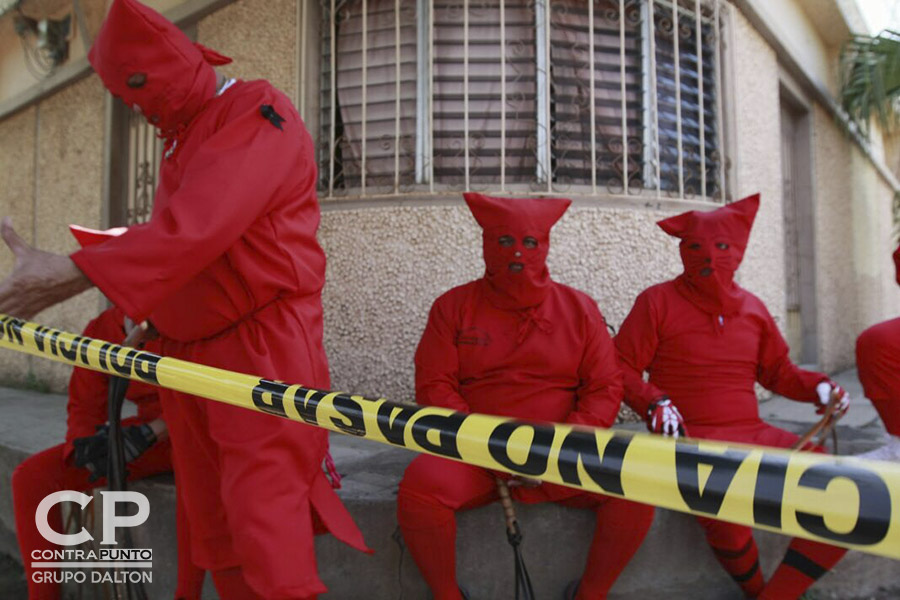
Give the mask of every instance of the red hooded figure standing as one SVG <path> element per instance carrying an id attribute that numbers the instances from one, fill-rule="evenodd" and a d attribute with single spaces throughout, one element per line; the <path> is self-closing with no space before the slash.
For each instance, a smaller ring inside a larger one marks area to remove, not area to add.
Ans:
<path id="1" fill-rule="evenodd" d="M 604 427 L 612 426 L 621 402 L 622 384 L 613 346 L 603 318 L 594 301 L 585 294 L 551 280 L 546 264 L 550 229 L 571 203 L 562 199 L 501 199 L 468 192 L 464 198 L 483 231 L 484 277 L 448 291 L 435 301 L 415 356 L 417 403 L 462 411 L 502 415 L 535 422 L 561 422 Z M 427 455 L 416 457 L 406 470 L 398 492 L 398 521 L 410 552 L 437 600 L 461 599 L 456 579 L 455 549 L 456 533 L 455 511 L 478 507 L 498 499 L 494 474 L 484 469 Z M 510 485 L 514 499 L 531 503 L 553 501 L 596 511 L 597 526 L 577 598 L 603 598 L 642 541 L 652 521 L 653 508 L 617 498 L 595 495 L 564 487 L 513 479 Z"/>
<path id="2" fill-rule="evenodd" d="M 162 16 L 133 0 L 114 0 L 88 58 L 110 92 L 146 117 L 167 138 L 151 220 L 116 237 L 63 258 L 30 248 L 4 222 L 3 237 L 17 255 L 16 270 L 0 287 L 0 311 L 25 317 L 93 285 L 137 323 L 148 318 L 160 333 L 161 354 L 220 368 L 327 389 L 330 377 L 322 340 L 321 292 L 325 273 L 325 257 L 315 238 L 319 221 L 313 143 L 290 101 L 266 81 L 226 81 L 212 68 L 230 60 L 193 42 Z M 365 549 L 363 538 L 320 468 L 328 448 L 327 431 L 160 388 L 160 397 L 172 442 L 177 488 L 188 512 L 193 563 L 211 571 L 221 598 L 307 599 L 327 590 L 317 574 L 313 535 L 326 529 L 355 548 Z"/>
<path id="3" fill-rule="evenodd" d="M 799 436 L 766 424 L 759 418 L 755 382 L 774 392 L 824 409 L 834 388 L 842 394 L 839 410 L 846 410 L 850 398 L 824 374 L 798 369 L 789 358 L 789 349 L 764 303 L 732 281 L 742 259 L 759 204 L 758 194 L 709 212 L 690 211 L 657 223 L 667 233 L 679 239 L 684 273 L 675 279 L 649 288 L 640 294 L 615 339 L 624 376 L 626 402 L 647 420 L 652 431 L 677 436 L 679 428 L 694 437 L 790 449 Z M 784 559 L 766 586 L 759 566 L 757 548 L 750 528 L 698 516 L 717 559 L 749 597 L 789 600 L 798 597 L 845 554 L 845 549 L 800 539 L 793 540 Z M 649 382 L 643 380 L 643 372 L 649 372 Z"/>
<path id="4" fill-rule="evenodd" d="M 900 317 L 874 325 L 859 335 L 856 345 L 856 356 L 859 378 L 866 396 L 873 404 L 884 422 L 887 432 L 886 444 L 880 448 L 861 456 L 872 459 L 900 461 Z M 900 285 L 900 244 L 893 254 L 896 272 L 896 281 Z"/>

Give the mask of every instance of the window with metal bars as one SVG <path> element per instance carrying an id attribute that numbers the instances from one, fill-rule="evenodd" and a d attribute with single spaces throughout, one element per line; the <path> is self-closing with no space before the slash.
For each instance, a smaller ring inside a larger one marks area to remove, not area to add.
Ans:
<path id="1" fill-rule="evenodd" d="M 152 213 L 153 201 L 158 183 L 158 174 L 162 156 L 163 141 L 157 136 L 157 130 L 153 127 L 141 116 L 135 113 L 119 100 L 114 98 L 112 136 L 110 140 L 109 195 L 108 222 L 110 226 L 128 226 L 145 222 L 149 219 Z"/>
<path id="2" fill-rule="evenodd" d="M 461 1 L 439 0 L 323 0 L 323 72 L 321 89 L 320 178 L 323 197 L 362 197 L 470 189 L 543 193 L 641 195 L 721 200 L 725 181 L 722 136 L 720 14 L 719 0 L 479 0 Z"/>

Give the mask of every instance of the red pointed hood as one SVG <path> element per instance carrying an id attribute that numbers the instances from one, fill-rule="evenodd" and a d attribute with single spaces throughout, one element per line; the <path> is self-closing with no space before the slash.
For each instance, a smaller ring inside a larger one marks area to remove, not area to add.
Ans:
<path id="1" fill-rule="evenodd" d="M 756 194 L 711 211 L 690 211 L 658 222 L 659 226 L 668 234 L 681 239 L 680 252 L 685 271 L 679 279 L 679 289 L 693 302 L 708 312 L 719 314 L 732 314 L 738 310 L 742 302 L 743 292 L 733 281 L 734 274 L 742 261 L 755 217 L 759 207 L 760 195 Z"/>
<path id="2" fill-rule="evenodd" d="M 492 197 L 477 193 L 467 193 L 463 196 L 473 215 L 483 230 L 483 252 L 486 268 L 484 279 L 487 284 L 486 289 L 491 302 L 501 308 L 513 310 L 535 306 L 541 303 L 546 296 L 551 281 L 545 261 L 549 250 L 549 234 L 552 227 L 565 212 L 571 203 L 569 199 L 549 198 L 537 198 L 519 199 Z M 511 270 L 510 265 L 522 265 L 521 270 Z"/>
<path id="3" fill-rule="evenodd" d="M 138 106 L 145 117 L 167 137 L 175 135 L 181 127 L 186 126 L 216 92 L 216 75 L 212 65 L 228 64 L 230 59 L 209 49 L 194 43 L 181 31 L 158 13 L 134 0 L 114 0 L 89 54 L 89 60 L 109 91 L 131 107 Z"/>

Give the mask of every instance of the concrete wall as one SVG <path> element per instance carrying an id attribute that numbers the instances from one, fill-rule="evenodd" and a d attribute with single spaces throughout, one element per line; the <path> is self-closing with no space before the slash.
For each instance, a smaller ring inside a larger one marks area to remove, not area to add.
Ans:
<path id="1" fill-rule="evenodd" d="M 28 243 L 33 243 L 34 235 L 34 198 L 36 186 L 35 171 L 35 136 L 38 108 L 31 108 L 0 122 L 0 174 L 0 210 L 5 215 L 11 215 L 18 232 Z M 32 359 L 24 354 L 8 352 L 0 352 L 0 379 L 8 381 L 20 380 L 29 370 Z M 12 269 L 14 262 L 12 253 L 7 250 L 4 244 L 0 249 L 0 273 L 7 273 Z"/>
<path id="2" fill-rule="evenodd" d="M 248 80 L 267 79 L 276 87 L 292 97 L 296 86 L 296 66 L 299 55 L 297 40 L 296 3 L 292 0 L 243 0 L 230 5 L 202 20 L 198 25 L 198 41 L 215 49 L 233 58 L 235 63 L 221 68 L 227 75 Z"/>
<path id="3" fill-rule="evenodd" d="M 0 102 L 28 90 L 39 81 L 28 69 L 21 39 L 15 32 L 14 27 L 15 12 L 9 12 L 0 19 Z M 74 14 L 71 0 L 46 0 L 41 2 L 25 1 L 23 8 L 25 15 L 37 19 L 49 18 L 58 19 Z M 101 24 L 107 9 L 108 0 L 80 0 L 89 37 L 93 39 Z M 83 59 L 87 54 L 87 44 L 82 36 L 82 31 L 76 24 L 73 15 L 72 28 L 69 40 L 69 55 L 65 65 Z M 34 37 L 27 39 L 28 44 L 34 45 Z M 148 4 L 155 5 L 152 0 Z"/>
<path id="4" fill-rule="evenodd" d="M 740 284 L 763 300 L 780 326 L 784 326 L 785 298 L 784 221 L 783 217 L 779 87 L 779 72 L 777 56 L 761 36 L 750 24 L 740 11 L 732 10 L 731 15 L 733 46 L 731 60 L 734 75 L 729 78 L 731 85 L 726 87 L 731 96 L 734 116 L 733 131 L 736 153 L 731 159 L 736 163 L 733 197 L 737 199 L 759 192 L 761 196 L 761 204 L 738 277 Z"/>
<path id="5" fill-rule="evenodd" d="M 867 326 L 900 313 L 900 293 L 894 281 L 890 255 L 893 248 L 891 206 L 893 194 L 888 186 L 858 149 L 847 144 L 846 139 L 829 114 L 817 107 L 814 112 L 814 131 L 816 218 L 817 292 L 819 305 L 820 360 L 824 368 L 832 370 L 853 364 L 855 337 Z"/>
<path id="6" fill-rule="evenodd" d="M 329 259 L 325 293 L 326 341 L 335 387 L 404 400 L 413 399 L 413 355 L 433 300 L 447 289 L 481 276 L 484 266 L 481 254 L 481 231 L 460 198 L 449 206 L 391 207 L 350 210 L 326 210 L 319 236 Z M 628 313 L 637 291 L 680 272 L 677 243 L 656 227 L 655 221 L 677 211 L 601 208 L 583 203 L 571 208 L 552 232 L 549 268 L 556 280 L 586 291 L 596 299 L 610 324 L 617 327 Z"/>
<path id="7" fill-rule="evenodd" d="M 335 203 L 325 207 L 320 238 L 329 258 L 328 284 L 325 291 L 326 339 L 335 387 L 399 399 L 412 399 L 412 357 L 432 300 L 448 288 L 481 275 L 480 232 L 458 196 L 434 202 L 424 199 L 401 205 L 376 201 L 349 209 Z M 819 293 L 819 354 L 823 366 L 829 370 L 852 363 L 853 339 L 864 326 L 900 311 L 889 263 L 889 189 L 863 156 L 854 150 L 825 111 L 816 107 L 813 118 L 817 262 Z M 93 75 L 0 122 L 0 160 L 16 169 L 3 169 L 0 208 L 13 216 L 26 238 L 49 250 L 64 252 L 74 248 L 63 228 L 70 222 L 101 226 L 102 147 L 105 93 Z M 732 197 L 737 198 L 759 191 L 764 199 L 739 278 L 741 284 L 762 298 L 780 323 L 784 322 L 784 249 L 779 110 L 779 58 L 739 10 L 732 9 L 725 65 L 732 153 Z M 600 198 L 579 201 L 554 230 L 550 264 L 554 278 L 594 295 L 611 325 L 621 324 L 639 290 L 680 272 L 676 244 L 653 225 L 657 219 L 698 206 L 694 203 L 669 202 L 661 211 Z M 240 0 L 198 22 L 197 39 L 235 58 L 235 64 L 223 68 L 228 75 L 250 79 L 266 78 L 290 95 L 297 95 L 298 50 L 297 5 L 291 0 Z M 42 322 L 77 330 L 102 305 L 100 296 L 94 292 L 40 316 Z M 56 387 L 64 382 L 66 370 L 33 360 L 33 370 Z M 32 361 L 0 355 L 0 369 L 7 373 L 20 373 Z M 803 51 L 826 56 L 834 50 L 819 41 Z M 149 4 L 163 10 L 179 4 L 178 0 L 158 0 Z M 806 13 L 799 9 L 788 11 L 799 24 Z M 0 252 L 0 268 L 12 266 L 8 256 Z M 105 1 L 88 3 L 98 14 Z M 801 29 L 811 35 L 813 25 L 807 21 Z"/>
<path id="8" fill-rule="evenodd" d="M 77 247 L 66 226 L 73 223 L 95 226 L 100 224 L 101 207 L 99 202 L 103 171 L 103 150 L 102 145 L 105 92 L 98 78 L 92 75 L 48 98 L 35 107 L 0 122 L 0 161 L 4 166 L 3 183 L 0 187 L 0 210 L 12 217 L 15 228 L 25 239 L 43 250 L 67 254 Z M 101 296 L 93 290 L 42 313 L 36 319 L 69 330 L 80 330 L 98 310 Z M 17 380 L 32 372 L 39 381 L 61 390 L 68 378 L 69 368 L 44 360 L 13 357 L 5 351 L 0 358 L 6 378 Z M 5 247 L 0 250 L 0 267 L 5 274 L 12 268 L 12 257 Z"/>

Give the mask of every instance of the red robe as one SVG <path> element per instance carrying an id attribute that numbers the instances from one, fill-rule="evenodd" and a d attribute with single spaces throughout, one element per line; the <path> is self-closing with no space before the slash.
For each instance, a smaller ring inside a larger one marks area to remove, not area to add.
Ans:
<path id="1" fill-rule="evenodd" d="M 212 66 L 229 60 L 193 43 L 161 16 L 132 0 L 115 0 L 89 56 L 108 89 L 142 111 L 168 138 L 151 220 L 103 243 L 83 249 L 71 256 L 88 278 L 135 321 L 149 319 L 160 333 L 163 355 L 239 372 L 327 389 L 330 383 L 322 336 L 321 292 L 325 274 L 325 257 L 315 238 L 319 221 L 314 150 L 311 138 L 288 98 L 265 81 L 237 82 L 218 96 Z M 320 468 L 329 444 L 325 430 L 162 389 L 160 393 L 173 444 L 178 489 L 189 514 L 194 562 L 215 572 L 241 566 L 246 583 L 266 597 L 304 597 L 327 591 L 316 572 L 313 533 L 322 525 L 351 546 L 366 549 L 361 535 Z"/>

